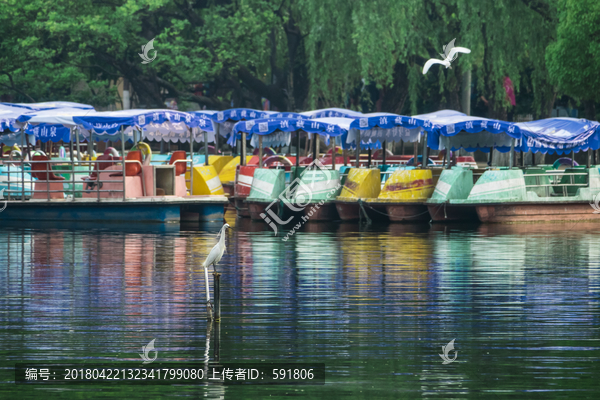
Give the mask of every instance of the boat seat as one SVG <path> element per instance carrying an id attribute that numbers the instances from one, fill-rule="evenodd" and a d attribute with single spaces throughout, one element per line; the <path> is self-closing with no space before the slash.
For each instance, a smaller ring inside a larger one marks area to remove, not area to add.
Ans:
<path id="1" fill-rule="evenodd" d="M 99 171 L 103 170 L 115 165 L 117 162 L 103 162 L 95 164 L 95 170 L 87 177 L 83 177 L 82 180 L 96 180 L 98 172 Z M 97 161 L 119 161 L 123 158 L 113 156 L 109 154 L 104 154 L 98 157 L 97 156 Z"/>
<path id="2" fill-rule="evenodd" d="M 66 179 L 61 176 L 54 174 L 54 172 L 43 172 L 50 170 L 50 165 L 48 162 L 42 163 L 31 163 L 32 176 L 36 179 L 43 181 L 62 181 Z M 35 155 L 32 157 L 32 161 L 48 161 L 51 159 L 45 155 Z"/>
<path id="3" fill-rule="evenodd" d="M 577 195 L 577 191 L 581 188 L 589 185 L 588 181 L 589 175 L 589 172 L 587 168 L 567 168 L 564 172 L 565 175 L 562 176 L 558 184 L 578 184 L 582 186 L 554 186 L 554 195 L 559 196 L 573 196 Z M 588 175 L 567 175 L 571 173 L 584 173 L 588 174 Z"/>
<path id="4" fill-rule="evenodd" d="M 186 160 L 186 153 L 185 151 L 177 150 L 179 151 L 174 151 L 171 156 L 169 161 L 169 165 L 171 165 L 175 164 L 175 175 L 178 176 L 183 174 L 187 172 L 187 163 L 183 162 L 177 162 L 175 161 L 182 160 Z"/>
<path id="5" fill-rule="evenodd" d="M 142 165 L 143 159 L 142 152 L 138 150 L 134 151 L 131 151 L 126 155 L 126 161 L 139 161 L 139 163 L 126 163 L 125 170 L 126 176 L 136 176 L 140 174 L 142 170 Z M 122 172 L 117 172 L 109 175 L 110 177 L 123 176 Z"/>
<path id="6" fill-rule="evenodd" d="M 548 197 L 552 194 L 550 193 L 551 179 L 551 175 L 545 173 L 545 170 L 541 168 L 528 168 L 523 171 L 524 177 L 525 185 L 537 185 L 537 187 L 530 187 L 526 188 L 528 191 L 536 193 L 540 197 Z M 544 176 L 527 176 L 530 175 L 536 175 L 538 174 Z M 546 186 L 539 186 L 544 185 Z"/>

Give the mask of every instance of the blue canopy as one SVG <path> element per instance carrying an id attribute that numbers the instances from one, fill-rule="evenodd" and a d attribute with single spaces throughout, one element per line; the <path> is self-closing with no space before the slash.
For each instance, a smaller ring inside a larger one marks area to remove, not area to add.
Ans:
<path id="1" fill-rule="evenodd" d="M 0 132 L 5 130 L 9 130 L 13 132 L 18 132 L 21 128 L 23 124 L 19 122 L 19 118 L 23 115 L 30 111 L 26 109 L 20 107 L 16 107 L 10 106 L 4 104 L 0 104 Z"/>
<path id="2" fill-rule="evenodd" d="M 72 102 L 60 101 L 55 102 L 28 103 L 0 103 L 1 105 L 5 105 L 24 108 L 28 110 L 35 111 L 63 108 L 74 108 L 83 109 L 94 110 L 94 107 L 90 105 Z"/>
<path id="3" fill-rule="evenodd" d="M 308 117 L 301 114 L 290 112 L 264 111 L 244 108 L 237 108 L 217 112 L 211 115 L 215 126 L 215 130 L 219 135 L 228 139 L 228 143 L 232 140 L 231 133 L 236 122 L 241 121 L 245 121 L 257 119 L 278 118 L 308 119 Z"/>
<path id="4" fill-rule="evenodd" d="M 23 123 L 28 122 L 26 130 L 28 134 L 34 135 L 36 140 L 39 140 L 45 143 L 49 141 L 58 142 L 62 140 L 67 142 L 71 140 L 71 128 L 77 126 L 73 118 L 77 116 L 87 116 L 100 114 L 94 110 L 77 108 L 62 108 L 58 109 L 49 109 L 32 111 L 19 117 L 19 122 Z"/>
<path id="5" fill-rule="evenodd" d="M 63 125 L 49 124 L 42 124 L 38 126 L 34 125 L 29 125 L 26 130 L 27 134 L 34 135 L 36 141 L 39 140 L 44 143 L 49 141 L 56 142 L 62 141 L 66 142 L 70 142 L 71 138 L 71 129 Z"/>
<path id="6" fill-rule="evenodd" d="M 216 117 L 217 111 L 207 110 L 198 110 L 200 111 L 195 111 L 189 112 L 199 118 L 198 126 L 202 131 L 211 132 L 215 132 L 214 124 L 214 120 Z"/>
<path id="7" fill-rule="evenodd" d="M 98 134 L 104 134 L 113 135 L 117 134 L 122 126 L 142 128 L 150 124 L 161 124 L 165 122 L 178 123 L 184 124 L 188 127 L 198 127 L 200 118 L 192 114 L 171 110 L 126 110 L 111 112 L 102 112 L 87 116 L 82 116 L 72 117 L 76 124 L 80 124 L 87 130 L 92 130 Z"/>
<path id="8" fill-rule="evenodd" d="M 326 143 L 330 136 L 339 136 L 348 132 L 344 125 L 336 122 L 337 118 L 330 118 L 318 120 L 312 120 L 292 118 L 273 118 L 269 119 L 260 119 L 247 121 L 243 121 L 236 123 L 233 129 L 233 133 L 227 142 L 234 147 L 236 140 L 241 139 L 242 132 L 247 133 L 247 137 L 252 139 L 254 134 L 264 136 L 263 141 L 263 146 L 282 146 L 289 145 L 291 138 L 291 132 L 299 130 L 312 134 L 314 133 L 326 136 Z M 252 144 L 255 148 L 257 143 L 255 139 Z"/>
<path id="9" fill-rule="evenodd" d="M 328 108 L 303 112 L 302 111 L 301 115 L 312 119 L 332 117 L 351 118 L 359 117 L 363 115 L 361 112 L 346 109 L 338 108 Z"/>
<path id="10" fill-rule="evenodd" d="M 27 133 L 35 135 L 36 139 L 44 142 L 51 141 L 55 142 L 72 140 L 71 133 L 71 128 L 77 127 L 81 139 L 89 140 L 92 133 L 94 134 L 94 139 L 103 141 L 114 140 L 121 127 L 125 128 L 125 137 L 131 141 L 134 136 L 134 130 L 140 130 L 139 139 L 143 137 L 152 140 L 164 140 L 174 142 L 189 142 L 192 132 L 199 141 L 204 138 L 197 129 L 201 121 L 209 121 L 190 114 L 171 110 L 126 110 L 111 112 L 97 112 L 93 110 L 69 108 L 36 111 L 32 111 L 18 118 L 23 122 L 28 122 Z"/>
<path id="11" fill-rule="evenodd" d="M 440 150 L 447 147 L 446 142 L 448 142 L 451 150 L 457 150 L 462 148 L 469 152 L 480 150 L 484 152 L 489 152 L 492 147 L 501 152 L 509 152 L 513 139 L 519 140 L 522 138 L 521 129 L 516 124 L 509 122 L 465 115 L 461 113 L 452 114 L 452 110 L 444 110 L 444 113 L 435 113 L 416 116 L 414 118 L 426 118 L 433 123 L 433 128 L 428 136 L 428 147 L 434 150 Z"/>
<path id="12" fill-rule="evenodd" d="M 522 140 L 518 149 L 525 152 L 530 151 L 534 153 L 538 152 L 552 154 L 563 154 L 573 152 L 586 151 L 590 149 L 597 150 L 600 148 L 600 124 L 595 121 L 590 121 L 585 119 L 565 118 L 549 118 L 528 122 L 523 122 L 515 124 L 520 128 L 523 135 Z"/>
<path id="13" fill-rule="evenodd" d="M 361 147 L 366 148 L 381 148 L 383 141 L 396 141 L 413 142 L 420 141 L 421 137 L 423 131 L 432 131 L 434 128 L 433 124 L 429 119 L 416 117 L 404 116 L 388 113 L 370 113 L 362 116 L 353 118 L 348 135 L 344 142 L 355 148 L 355 143 L 358 132 L 360 129 Z"/>

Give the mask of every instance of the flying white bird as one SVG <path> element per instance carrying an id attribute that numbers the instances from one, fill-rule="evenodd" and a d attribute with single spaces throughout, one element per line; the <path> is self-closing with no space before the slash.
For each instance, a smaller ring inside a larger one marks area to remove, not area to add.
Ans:
<path id="1" fill-rule="evenodd" d="M 427 72 L 433 64 L 442 64 L 447 68 L 451 68 L 451 62 L 455 60 L 458 56 L 458 53 L 470 53 L 471 51 L 470 49 L 462 47 L 454 47 L 454 43 L 456 39 L 454 39 L 446 45 L 445 45 L 443 49 L 444 53 L 440 53 L 441 56 L 444 57 L 444 60 L 434 59 L 429 59 L 425 64 L 423 68 L 423 74 L 426 74 Z"/>

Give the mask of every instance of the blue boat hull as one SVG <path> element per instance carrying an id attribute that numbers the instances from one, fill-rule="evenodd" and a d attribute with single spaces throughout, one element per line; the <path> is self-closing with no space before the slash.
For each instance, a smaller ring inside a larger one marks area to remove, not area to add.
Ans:
<path id="1" fill-rule="evenodd" d="M 119 222 L 158 222 L 165 223 L 187 221 L 207 222 L 212 221 L 222 221 L 224 217 L 224 204 L 215 203 L 183 204 L 163 202 L 116 202 L 112 203 L 48 202 L 41 203 L 29 202 L 8 202 L 6 209 L 0 213 L 0 220 L 25 221 L 73 221 L 106 222 L 112 221 Z"/>

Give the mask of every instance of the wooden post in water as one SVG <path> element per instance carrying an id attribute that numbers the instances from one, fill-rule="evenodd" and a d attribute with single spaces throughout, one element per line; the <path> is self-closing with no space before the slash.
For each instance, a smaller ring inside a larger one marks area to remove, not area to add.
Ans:
<path id="1" fill-rule="evenodd" d="M 214 352 L 214 361 L 219 363 L 220 359 L 220 323 L 218 323 L 218 319 L 214 324 L 215 326 L 215 331 Z"/>
<path id="2" fill-rule="evenodd" d="M 220 278 L 221 274 L 214 271 L 213 276 L 213 281 L 214 303 L 215 301 L 214 308 L 214 318 L 215 322 L 220 322 L 221 310 L 221 306 L 220 283 Z"/>
<path id="3" fill-rule="evenodd" d="M 383 153 L 382 154 L 382 165 L 384 165 L 386 164 L 387 148 L 387 141 L 383 141 L 382 148 Z"/>
<path id="4" fill-rule="evenodd" d="M 211 321 L 213 317 L 212 312 L 212 308 L 210 302 L 210 291 L 209 287 L 208 270 L 207 268 L 204 268 L 205 286 L 206 292 L 206 296 L 207 304 L 206 302 L 207 310 L 207 318 Z"/>
<path id="5" fill-rule="evenodd" d="M 367 169 L 368 168 L 372 167 L 371 166 L 372 156 L 372 150 L 369 146 L 368 151 Z"/>

